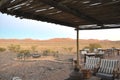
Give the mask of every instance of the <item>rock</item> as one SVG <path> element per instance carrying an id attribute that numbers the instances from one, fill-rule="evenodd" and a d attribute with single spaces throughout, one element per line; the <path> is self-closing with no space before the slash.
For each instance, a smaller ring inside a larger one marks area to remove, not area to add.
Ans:
<path id="1" fill-rule="evenodd" d="M 19 77 L 13 77 L 12 80 L 23 80 Z"/>

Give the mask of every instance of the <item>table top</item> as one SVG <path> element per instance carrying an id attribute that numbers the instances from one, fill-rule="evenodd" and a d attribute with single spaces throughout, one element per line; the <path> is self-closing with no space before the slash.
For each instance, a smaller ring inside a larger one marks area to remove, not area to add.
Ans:
<path id="1" fill-rule="evenodd" d="M 95 76 L 91 76 L 91 78 L 87 79 L 82 79 L 85 80 L 100 80 L 102 79 Z"/>
<path id="2" fill-rule="evenodd" d="M 101 79 L 97 77 L 92 75 L 90 78 L 86 79 L 83 78 L 83 73 L 81 72 L 72 72 L 70 75 L 69 79 L 66 80 L 99 80 Z"/>

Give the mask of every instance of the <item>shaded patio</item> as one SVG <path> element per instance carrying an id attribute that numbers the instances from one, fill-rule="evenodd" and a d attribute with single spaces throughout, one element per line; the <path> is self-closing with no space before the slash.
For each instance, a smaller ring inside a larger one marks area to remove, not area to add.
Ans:
<path id="1" fill-rule="evenodd" d="M 58 24 L 67 26 L 75 28 L 82 30 L 87 29 L 104 29 L 115 28 L 119 28 L 119 25 L 116 25 L 120 23 L 120 8 L 119 10 L 120 4 L 120 0 L 80 0 L 82 1 L 76 0 L 1 0 L 0 3 L 0 12 L 5 13 L 9 14 L 7 15 L 12 15 L 17 17 L 31 19 L 35 20 L 48 22 Z M 87 26 L 88 25 L 90 26 Z"/>
<path id="2" fill-rule="evenodd" d="M 58 24 L 66 26 L 75 28 L 75 29 L 77 32 L 77 45 L 76 43 L 77 48 L 76 53 L 77 51 L 77 66 L 79 66 L 79 30 L 84 30 L 105 29 L 109 29 L 120 28 L 120 0 L 80 0 L 82 1 L 76 0 L 0 0 L 0 12 L 4 14 L 5 13 L 9 15 L 14 15 L 12 16 L 23 18 L 36 20 L 45 22 Z"/>

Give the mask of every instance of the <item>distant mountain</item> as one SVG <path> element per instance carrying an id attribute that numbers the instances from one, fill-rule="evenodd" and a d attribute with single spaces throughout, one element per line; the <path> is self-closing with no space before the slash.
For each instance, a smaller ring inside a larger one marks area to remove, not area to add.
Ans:
<path id="1" fill-rule="evenodd" d="M 76 45 L 76 39 L 66 38 L 54 38 L 52 39 L 44 40 L 40 40 L 26 39 L 0 39 L 0 46 L 7 46 L 11 44 L 19 44 L 20 45 L 29 47 L 33 45 L 37 45 L 41 48 L 53 48 L 68 47 L 74 47 L 75 49 Z M 120 41 L 116 41 L 104 40 L 90 39 L 81 39 L 79 40 L 80 48 L 85 48 L 83 47 L 89 46 L 89 44 L 95 43 L 100 44 L 103 48 L 107 48 L 114 47 L 120 48 Z"/>
<path id="2" fill-rule="evenodd" d="M 0 42 L 36 42 L 41 40 L 39 40 L 27 39 L 0 39 Z"/>
<path id="3" fill-rule="evenodd" d="M 52 39 L 47 40 L 49 41 L 74 41 L 74 39 L 70 38 L 54 38 Z"/>
<path id="4" fill-rule="evenodd" d="M 53 38 L 51 39 L 45 40 L 41 40 L 27 39 L 0 39 L 0 42 L 34 42 L 47 41 L 76 41 L 76 39 L 68 38 Z M 87 42 L 86 41 L 91 43 L 92 42 L 110 42 L 110 40 L 105 40 L 91 39 L 80 39 L 79 41 L 83 42 Z M 112 41 L 115 42 L 120 42 L 120 41 Z"/>
<path id="5" fill-rule="evenodd" d="M 52 38 L 52 39 L 48 39 L 48 40 L 35 40 L 35 39 L 0 39 L 0 42 L 40 42 L 40 41 L 76 41 L 76 39 L 72 39 L 72 38 Z M 86 41 L 92 43 L 92 42 L 110 42 L 110 40 L 98 40 L 98 39 L 80 39 L 79 41 L 81 41 L 81 42 L 86 42 Z M 119 41 L 115 41 L 115 42 L 119 42 Z M 114 41 L 113 42 L 114 42 Z"/>

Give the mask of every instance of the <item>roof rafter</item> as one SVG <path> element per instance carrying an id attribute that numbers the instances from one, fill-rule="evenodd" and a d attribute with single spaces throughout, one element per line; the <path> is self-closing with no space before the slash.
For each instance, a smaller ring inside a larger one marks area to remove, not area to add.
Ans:
<path id="1" fill-rule="evenodd" d="M 26 0 L 18 0 L 13 4 L 8 7 L 10 7 L 15 6 L 22 3 L 28 1 Z"/>
<path id="2" fill-rule="evenodd" d="M 11 0 L 1 0 L 0 3 L 0 9 L 6 7 L 3 5 L 8 5 L 9 4 Z"/>
<path id="3" fill-rule="evenodd" d="M 52 6 L 58 9 L 60 9 L 60 10 L 68 13 L 78 17 L 80 19 L 81 19 L 85 20 L 94 24 L 102 25 L 103 23 L 100 21 L 84 13 L 74 9 L 68 7 L 53 0 L 38 0 L 44 3 Z"/>
<path id="4" fill-rule="evenodd" d="M 46 22 L 47 21 L 53 23 L 64 25 L 66 25 L 72 27 L 74 27 L 77 26 L 71 23 L 66 22 L 53 19 L 49 18 L 49 17 L 42 15 L 43 16 L 37 15 L 34 14 L 34 15 L 30 13 L 24 12 L 26 13 L 22 12 L 15 10 L 17 11 L 13 11 L 13 12 L 9 14 L 14 15 L 18 15 L 15 17 L 19 16 L 21 18 L 34 19 L 39 21 L 43 21 Z M 4 9 L 5 10 L 1 12 L 3 13 L 6 13 L 7 10 Z"/>
<path id="5" fill-rule="evenodd" d="M 101 25 L 101 27 L 91 28 L 76 28 L 79 30 L 96 30 L 109 29 L 113 29 L 120 28 L 120 26 L 113 27 L 107 26 L 102 27 Z M 76 29 L 75 28 L 75 30 L 76 30 Z"/>

